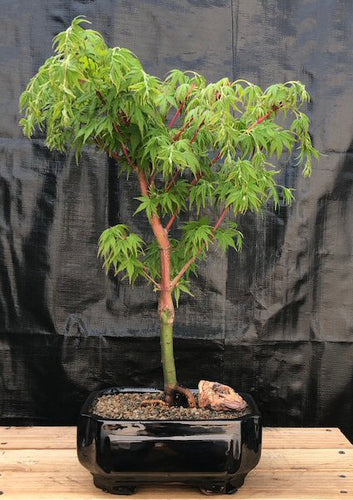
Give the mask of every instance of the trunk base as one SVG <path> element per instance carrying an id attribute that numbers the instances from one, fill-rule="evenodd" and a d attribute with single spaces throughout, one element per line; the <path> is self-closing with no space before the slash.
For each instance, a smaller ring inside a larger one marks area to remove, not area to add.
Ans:
<path id="1" fill-rule="evenodd" d="M 191 390 L 179 385 L 173 386 L 166 386 L 165 389 L 166 401 L 169 406 L 182 406 L 192 408 L 196 408 L 196 402 L 195 397 Z"/>

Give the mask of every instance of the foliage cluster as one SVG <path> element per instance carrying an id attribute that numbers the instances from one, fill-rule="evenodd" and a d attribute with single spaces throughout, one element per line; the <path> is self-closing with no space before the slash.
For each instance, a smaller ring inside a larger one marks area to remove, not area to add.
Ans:
<path id="1" fill-rule="evenodd" d="M 216 243 L 225 251 L 230 247 L 241 249 L 242 236 L 232 216 L 250 211 L 259 212 L 269 201 L 290 203 L 293 198 L 292 190 L 278 184 L 275 161 L 286 152 L 296 152 L 306 177 L 311 173 L 312 159 L 319 155 L 312 143 L 309 131 L 309 119 L 301 109 L 310 99 L 303 84 L 297 81 L 275 84 L 265 89 L 244 80 L 230 81 L 227 77 L 210 84 L 201 74 L 174 69 L 162 80 L 147 73 L 138 58 L 127 48 L 109 48 L 99 33 L 81 26 L 88 22 L 81 17 L 74 19 L 70 27 L 54 39 L 55 55 L 47 60 L 30 82 L 21 97 L 21 107 L 26 114 L 21 121 L 25 134 L 32 138 L 36 128 L 45 133 L 47 147 L 61 151 L 75 149 L 77 161 L 85 145 L 93 145 L 119 161 L 122 169 L 128 175 L 137 174 L 141 188 L 136 213 L 144 211 L 152 226 L 158 222 L 163 228 L 170 244 L 171 266 L 171 285 L 178 300 L 181 291 L 189 292 L 189 273 L 195 272 L 198 259 L 203 258 L 211 245 Z M 142 276 L 159 291 L 161 284 L 161 241 L 157 238 L 147 242 L 122 224 L 104 230 L 99 243 L 99 252 L 107 269 L 113 268 L 116 274 L 122 273 L 132 282 Z M 219 219 L 207 218 L 207 207 L 216 207 Z M 175 224 L 183 212 L 190 212 L 189 222 Z"/>

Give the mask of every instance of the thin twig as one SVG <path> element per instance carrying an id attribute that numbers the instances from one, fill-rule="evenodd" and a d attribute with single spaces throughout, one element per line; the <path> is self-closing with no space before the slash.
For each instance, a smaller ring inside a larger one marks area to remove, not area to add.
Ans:
<path id="1" fill-rule="evenodd" d="M 174 175 L 172 180 L 170 182 L 166 188 L 165 192 L 168 193 L 170 190 L 175 184 L 181 172 L 181 170 L 179 169 L 177 169 Z"/>
<path id="2" fill-rule="evenodd" d="M 160 290 L 160 284 L 159 284 L 148 274 L 146 270 L 148 268 L 144 268 L 143 272 L 146 278 L 149 280 L 155 285 L 156 289 Z"/>
<path id="3" fill-rule="evenodd" d="M 248 128 L 245 132 L 245 133 L 249 133 L 253 128 L 260 124 L 267 119 L 276 111 L 281 108 L 279 107 L 281 106 L 273 105 L 272 109 L 267 113 L 261 117 Z"/>
<path id="4" fill-rule="evenodd" d="M 123 161 L 123 157 L 114 151 L 112 151 L 105 147 L 99 139 L 97 137 L 94 139 L 99 148 L 103 150 L 104 152 L 113 158 L 119 161 Z"/>
<path id="5" fill-rule="evenodd" d="M 193 144 L 196 140 L 197 136 L 198 136 L 201 129 L 204 124 L 204 122 L 202 122 L 199 126 L 197 130 L 192 138 L 190 142 L 190 144 Z"/>
<path id="6" fill-rule="evenodd" d="M 172 120 L 169 125 L 169 128 L 172 128 L 176 122 L 182 111 L 185 105 L 185 102 L 183 102 L 179 107 Z"/>
<path id="7" fill-rule="evenodd" d="M 166 228 L 167 233 L 169 232 L 174 223 L 177 219 L 179 215 L 180 211 L 181 210 L 179 210 L 172 216 L 167 225 Z M 200 172 L 197 177 L 195 177 L 191 183 L 192 186 L 195 186 L 203 176 L 203 172 Z M 220 152 L 213 158 L 212 163 L 213 166 L 216 162 L 220 160 L 221 156 L 221 152 Z"/>
<path id="8" fill-rule="evenodd" d="M 193 84 L 192 89 L 190 89 L 186 96 L 184 101 L 181 103 L 172 120 L 169 125 L 169 128 L 172 128 L 175 124 L 179 117 L 183 109 L 186 105 L 187 100 L 188 98 L 191 94 L 193 89 L 197 87 L 195 86 L 197 85 Z"/>
<path id="9" fill-rule="evenodd" d="M 173 142 L 177 142 L 183 134 L 189 127 L 194 120 L 193 116 L 178 133 L 174 136 L 173 141 Z"/>
<path id="10" fill-rule="evenodd" d="M 171 282 L 171 284 L 172 290 L 177 285 L 181 278 L 196 260 L 199 256 L 202 250 L 201 248 L 200 248 L 197 254 L 193 257 L 185 264 L 181 270 Z M 229 209 L 229 205 L 223 209 L 223 210 L 218 220 L 212 230 L 213 235 L 214 235 L 222 223 Z"/>

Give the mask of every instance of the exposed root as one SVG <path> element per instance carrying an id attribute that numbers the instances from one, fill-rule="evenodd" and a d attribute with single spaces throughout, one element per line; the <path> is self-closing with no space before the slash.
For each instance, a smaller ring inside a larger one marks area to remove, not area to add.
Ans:
<path id="1" fill-rule="evenodd" d="M 158 405 L 164 406 L 168 406 L 168 405 L 165 401 L 158 399 L 152 399 L 150 400 L 146 400 L 141 403 L 141 406 Z"/>
<path id="2" fill-rule="evenodd" d="M 169 406 L 175 405 L 178 406 L 184 406 L 192 408 L 197 407 L 195 397 L 191 390 L 187 388 L 177 385 L 175 386 L 171 387 L 165 387 L 166 401 Z M 185 401 L 186 405 L 184 403 Z"/>

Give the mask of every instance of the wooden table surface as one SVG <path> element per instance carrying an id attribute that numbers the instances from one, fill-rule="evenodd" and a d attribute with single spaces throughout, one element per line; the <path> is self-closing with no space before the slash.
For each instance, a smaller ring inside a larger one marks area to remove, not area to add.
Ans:
<path id="1" fill-rule="evenodd" d="M 293 500 L 312 499 L 318 500 L 353 499 L 353 447 L 337 428 L 265 428 L 263 438 L 263 452 L 259 465 L 247 476 L 244 486 L 233 496 L 226 496 L 222 498 L 247 499 L 289 499 Z M 0 427 L 0 482 L 1 498 L 8 499 L 37 500 L 78 500 L 120 498 L 96 489 L 93 485 L 91 475 L 77 461 L 75 447 L 76 431 L 74 427 Z M 132 499 L 141 500 L 187 500 L 207 498 L 194 488 L 174 486 L 140 487 Z"/>

